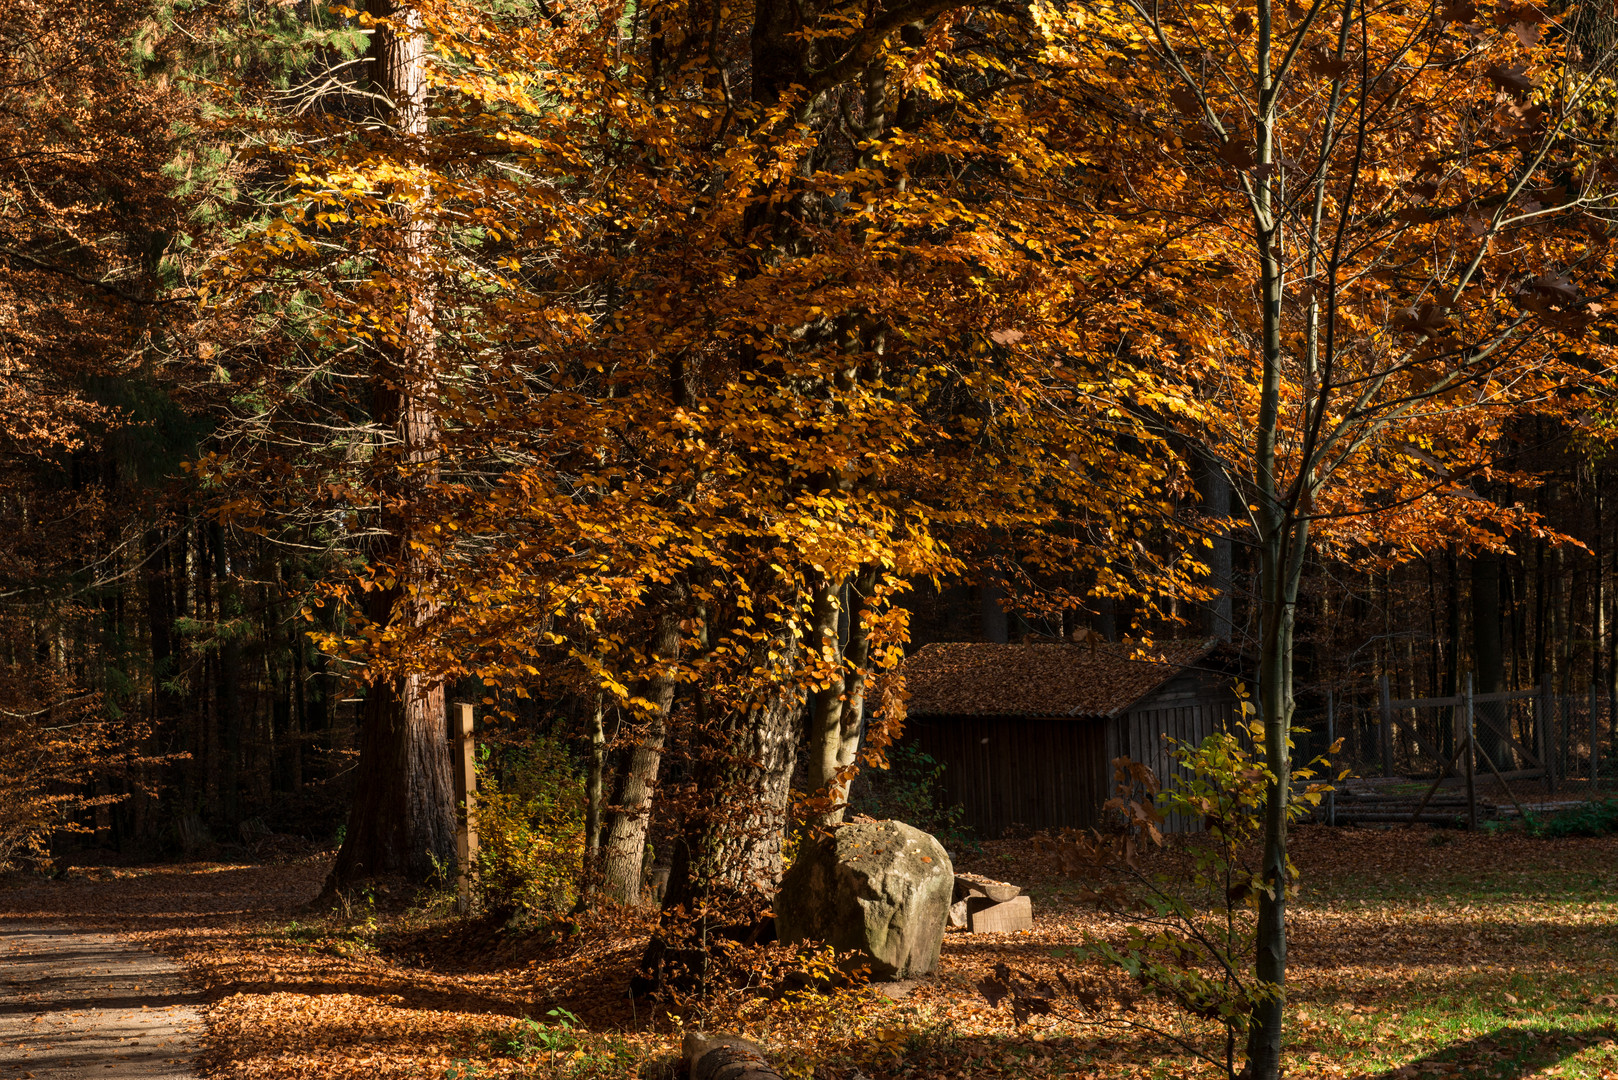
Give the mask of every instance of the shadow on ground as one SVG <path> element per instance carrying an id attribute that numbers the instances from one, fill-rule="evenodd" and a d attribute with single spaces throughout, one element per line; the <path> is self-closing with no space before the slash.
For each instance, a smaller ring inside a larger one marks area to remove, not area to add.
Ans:
<path id="1" fill-rule="evenodd" d="M 1572 1057 L 1594 1042 L 1612 1034 L 1612 1028 L 1602 1027 L 1571 1031 L 1565 1029 L 1534 1027 L 1501 1027 L 1484 1035 L 1446 1046 L 1441 1050 L 1401 1066 L 1378 1073 L 1365 1073 L 1357 1080 L 1411 1080 L 1425 1076 L 1462 1076 L 1493 1080 L 1515 1080 L 1535 1075 Z"/>

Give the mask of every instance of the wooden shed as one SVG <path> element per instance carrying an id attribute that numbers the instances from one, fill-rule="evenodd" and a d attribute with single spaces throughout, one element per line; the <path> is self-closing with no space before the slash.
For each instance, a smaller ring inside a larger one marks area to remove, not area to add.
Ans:
<path id="1" fill-rule="evenodd" d="M 1147 763 L 1164 782 L 1173 766 L 1164 737 L 1194 743 L 1229 724 L 1239 714 L 1228 666 L 1212 659 L 1212 642 L 1170 642 L 1153 648 L 1154 661 L 1133 659 L 1133 647 L 1115 645 L 970 643 L 928 644 L 903 663 L 910 704 L 905 740 L 945 765 L 942 779 L 948 801 L 965 807 L 964 822 L 985 838 L 998 838 L 1013 824 L 1039 829 L 1097 825 L 1102 804 L 1113 795 L 1113 760 L 1123 755 Z M 1170 828 L 1189 828 L 1188 822 L 1170 822 Z"/>

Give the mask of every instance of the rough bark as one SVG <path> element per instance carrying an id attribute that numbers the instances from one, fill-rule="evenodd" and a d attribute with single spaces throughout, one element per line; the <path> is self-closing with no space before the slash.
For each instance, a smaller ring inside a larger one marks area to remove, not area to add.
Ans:
<path id="1" fill-rule="evenodd" d="M 791 778 L 796 761 L 802 706 L 795 696 L 776 698 L 753 709 L 717 717 L 696 734 L 703 743 L 698 761 L 700 803 L 689 808 L 682 836 L 677 841 L 660 928 L 650 941 L 632 989 L 641 993 L 662 986 L 699 988 L 706 982 L 720 939 L 756 944 L 774 931 L 765 915 L 785 869 L 782 848 L 787 822 Z"/>
<path id="2" fill-rule="evenodd" d="M 355 797 L 344 840 L 327 886 L 338 889 L 365 877 L 387 875 L 422 883 L 455 858 L 455 811 L 442 686 L 425 675 L 408 673 L 378 680 L 368 688 L 361 723 Z M 431 576 L 431 564 L 411 546 L 411 502 L 429 478 L 437 450 L 437 423 L 431 408 L 434 360 L 434 300 L 428 256 L 431 229 L 402 199 L 390 206 L 397 225 L 392 271 L 403 309 L 398 322 L 376 350 L 372 380 L 372 420 L 396 439 L 399 468 L 390 470 L 383 481 L 383 539 L 373 554 L 379 564 L 391 566 L 402 580 L 417 585 Z M 385 119 L 395 136 L 407 141 L 426 134 L 425 42 L 419 31 L 419 16 L 383 0 L 371 0 L 367 8 L 373 16 L 399 20 L 374 32 L 370 62 L 372 87 L 386 101 Z M 422 620 L 428 613 L 408 588 L 372 590 L 367 615 L 379 624 Z"/>
<path id="3" fill-rule="evenodd" d="M 709 1035 L 698 1032 L 686 1032 L 682 1045 L 682 1052 L 689 1080 L 782 1080 L 780 1073 L 769 1064 L 762 1048 L 749 1040 L 725 1034 Z"/>
<path id="4" fill-rule="evenodd" d="M 694 867 L 705 883 L 723 890 L 765 897 L 772 895 L 784 871 L 783 845 L 787 824 L 791 784 L 799 741 L 802 707 L 795 697 L 777 697 L 767 704 L 736 717 L 727 760 L 721 764 L 718 789 L 727 797 L 715 801 L 722 812 L 714 817 L 710 836 L 706 838 L 706 864 Z"/>
<path id="5" fill-rule="evenodd" d="M 339 888 L 368 877 L 399 876 L 414 882 L 427 882 L 438 866 L 452 866 L 455 858 L 454 800 L 445 732 L 443 688 L 415 675 L 401 680 L 387 680 L 369 687 L 362 714 L 356 788 L 345 839 L 328 885 Z"/>

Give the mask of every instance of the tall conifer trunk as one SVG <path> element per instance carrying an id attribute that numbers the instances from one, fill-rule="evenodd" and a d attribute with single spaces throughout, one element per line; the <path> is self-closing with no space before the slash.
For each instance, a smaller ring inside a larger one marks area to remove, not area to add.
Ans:
<path id="1" fill-rule="evenodd" d="M 442 685 L 424 675 L 409 673 L 375 681 L 368 690 L 362 715 L 356 789 L 345 838 L 328 885 L 336 888 L 360 878 L 386 874 L 424 883 L 438 866 L 452 865 L 455 854 L 455 813 Z M 434 300 L 428 254 L 430 227 L 402 197 L 389 208 L 395 221 L 391 300 L 395 307 L 391 329 L 377 346 L 372 378 L 372 420 L 395 439 L 398 468 L 384 468 L 382 522 L 384 538 L 375 551 L 377 565 L 392 567 L 407 586 L 424 582 L 433 572 L 429 560 L 412 547 L 412 501 L 429 480 L 438 442 L 437 422 L 429 404 L 434 382 Z M 396 137 L 407 144 L 427 134 L 425 43 L 417 14 L 385 0 L 369 0 L 371 15 L 396 20 L 395 26 L 378 27 L 372 38 L 371 79 L 374 91 L 387 101 L 387 120 Z M 397 586 L 369 593 L 368 616 L 379 625 L 423 618 L 427 613 L 410 589 Z"/>

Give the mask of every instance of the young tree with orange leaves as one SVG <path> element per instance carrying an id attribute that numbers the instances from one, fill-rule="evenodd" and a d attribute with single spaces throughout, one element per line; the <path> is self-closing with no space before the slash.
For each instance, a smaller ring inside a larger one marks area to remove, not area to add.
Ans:
<path id="1" fill-rule="evenodd" d="M 1237 517 L 1257 555 L 1259 704 L 1270 767 L 1256 977 L 1274 991 L 1253 1002 L 1243 1076 L 1268 1079 L 1280 1074 L 1286 962 L 1287 837 L 1294 611 L 1308 554 L 1396 559 L 1435 543 L 1498 547 L 1509 530 L 1539 527 L 1526 509 L 1483 501 L 1468 486 L 1480 479 L 1506 479 L 1491 457 L 1498 432 L 1526 414 L 1570 415 L 1613 358 L 1589 333 L 1607 315 L 1586 291 L 1607 292 L 1608 217 L 1618 200 L 1604 137 L 1614 56 L 1582 53 L 1578 20 L 1602 16 L 1581 5 L 1562 20 L 1529 5 L 1315 3 L 1233 10 L 1214 5 L 1123 0 L 1043 10 L 1059 83 L 1102 96 L 1110 108 L 1067 112 L 1087 163 L 1116 180 L 1098 214 L 1175 243 L 1184 264 L 1150 281 L 1148 309 L 1130 325 L 1127 348 L 1158 357 L 1163 391 L 1193 403 L 1194 428 L 1163 419 L 1226 472 L 1241 495 Z"/>

